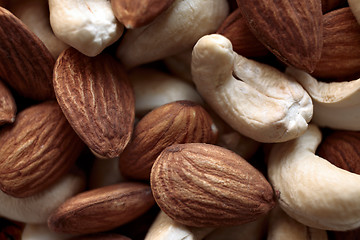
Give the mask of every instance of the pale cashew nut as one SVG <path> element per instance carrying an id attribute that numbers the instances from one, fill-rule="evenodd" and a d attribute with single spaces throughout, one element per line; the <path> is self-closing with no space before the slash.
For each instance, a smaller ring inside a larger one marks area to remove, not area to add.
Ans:
<path id="1" fill-rule="evenodd" d="M 274 144 L 270 151 L 268 161 L 268 172 L 269 180 L 275 190 L 280 194 L 278 202 L 280 207 L 291 217 L 303 224 L 312 227 L 327 230 L 345 231 L 360 227 L 360 175 L 355 174 L 344 170 L 337 167 L 325 159 L 315 155 L 316 150 L 322 139 L 322 135 L 319 129 L 316 125 L 310 124 L 307 131 L 303 135 L 296 139 L 283 143 Z"/>
<path id="2" fill-rule="evenodd" d="M 117 51 L 117 56 L 128 69 L 142 64 L 151 62 L 165 58 L 169 56 L 177 54 L 192 47 L 196 42 L 202 36 L 216 31 L 229 12 L 228 0 L 175 0 L 169 8 L 148 25 L 135 29 L 128 30 L 121 41 Z"/>
<path id="3" fill-rule="evenodd" d="M 348 3 L 351 10 L 357 20 L 357 21 L 360 25 L 360 1 L 358 0 L 348 0 Z"/>
<path id="4" fill-rule="evenodd" d="M 219 116 L 233 128 L 242 134 L 260 142 L 281 142 L 296 138 L 304 133 L 313 114 L 313 105 L 310 97 L 302 87 L 296 80 L 272 67 L 244 58 L 233 51 L 231 42 L 223 36 L 218 34 L 211 34 L 203 37 L 198 41 L 193 50 L 192 59 L 192 72 L 193 80 L 200 94 Z"/>
<path id="5" fill-rule="evenodd" d="M 294 77 L 302 85 L 312 98 L 314 107 L 314 115 L 311 121 L 321 127 L 327 127 L 335 129 L 358 131 L 360 130 L 360 79 L 344 82 L 336 82 L 326 83 L 317 80 L 307 73 L 293 68 L 287 68 L 286 73 Z"/>
<path id="6" fill-rule="evenodd" d="M 87 56 L 96 56 L 104 49 L 119 39 L 124 30 L 124 26 L 118 22 L 113 13 L 110 1 L 106 0 L 49 0 L 50 18 L 50 24 L 56 36 L 63 41 Z"/>

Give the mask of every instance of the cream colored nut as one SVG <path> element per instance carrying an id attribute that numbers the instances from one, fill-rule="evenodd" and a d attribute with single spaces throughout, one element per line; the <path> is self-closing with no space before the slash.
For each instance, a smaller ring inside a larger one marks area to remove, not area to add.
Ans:
<path id="1" fill-rule="evenodd" d="M 21 0 L 11 0 L 8 9 L 28 26 L 30 30 L 36 34 L 49 50 L 53 57 L 56 59 L 62 51 L 69 46 L 63 42 L 55 36 L 50 25 L 48 0 L 29 0 L 25 1 Z"/>
<path id="2" fill-rule="evenodd" d="M 173 56 L 167 57 L 169 58 L 164 59 L 164 62 L 166 66 L 169 70 L 170 72 L 182 79 L 192 82 L 191 67 L 192 47 L 191 49 L 183 51 L 183 52 Z"/>
<path id="3" fill-rule="evenodd" d="M 102 187 L 118 183 L 123 181 L 123 178 L 120 173 L 118 165 L 119 161 L 119 160 L 118 156 L 117 158 L 108 159 L 96 158 L 95 159 L 92 166 L 89 178 L 89 182 L 88 183 L 89 189 L 93 189 Z"/>
<path id="4" fill-rule="evenodd" d="M 213 109 L 221 117 L 235 130 L 248 137 L 260 142 L 283 142 L 297 137 L 303 134 L 307 128 L 308 124 L 312 117 L 313 109 L 311 98 L 296 80 L 290 77 L 270 66 L 247 59 L 235 53 L 232 48 L 231 42 L 226 38 L 217 34 L 211 34 L 203 37 L 198 41 L 193 50 L 192 59 L 192 72 L 193 80 L 200 94 L 204 99 Z"/>
<path id="5" fill-rule="evenodd" d="M 71 238 L 73 235 L 61 233 L 57 233 L 50 230 L 46 224 L 28 224 L 30 223 L 26 224 L 21 237 L 21 240 L 65 240 Z"/>
<path id="6" fill-rule="evenodd" d="M 118 22 L 113 13 L 111 6 L 110 1 L 106 0 L 49 0 L 50 18 L 50 24 L 56 36 L 63 41 L 87 56 L 94 56 L 99 54 L 104 49 L 119 39 L 124 30 L 124 26 Z"/>
<path id="7" fill-rule="evenodd" d="M 268 215 L 264 215 L 256 220 L 255 221 L 236 226 L 218 228 L 205 237 L 204 240 L 263 240 L 266 235 L 268 219 Z"/>
<path id="8" fill-rule="evenodd" d="M 228 1 L 224 0 L 175 0 L 169 8 L 148 25 L 143 27 L 127 31 L 120 43 L 117 52 L 117 56 L 124 64 L 127 68 L 131 68 L 143 64 L 166 58 L 166 57 L 180 53 L 187 49 L 191 48 L 201 36 L 215 32 L 227 15 L 229 11 Z"/>
<path id="9" fill-rule="evenodd" d="M 160 211 L 160 212 L 151 226 L 144 240 L 184 240 L 182 239 L 191 240 L 200 240 L 214 229 L 212 228 L 202 228 L 188 227 L 176 222 L 166 215 L 164 212 Z"/>
<path id="10" fill-rule="evenodd" d="M 348 3 L 351 10 L 357 20 L 357 21 L 360 25 L 360 1 L 358 0 L 348 0 Z"/>
<path id="11" fill-rule="evenodd" d="M 139 67 L 134 69 L 129 72 L 129 77 L 135 93 L 135 111 L 137 116 L 141 116 L 158 107 L 168 103 L 180 100 L 188 100 L 200 104 L 204 104 L 200 96 L 191 84 L 183 80 L 173 76 L 152 68 Z"/>
<path id="12" fill-rule="evenodd" d="M 275 191 L 279 191 L 279 206 L 291 217 L 305 225 L 315 228 L 330 230 L 344 231 L 354 229 L 360 226 L 360 204 L 359 200 L 360 192 L 360 176 L 356 174 L 341 169 L 315 154 L 316 150 L 322 139 L 322 135 L 319 129 L 316 125 L 310 124 L 308 129 L 305 134 L 294 140 L 283 143 L 276 144 L 271 148 L 268 160 L 268 172 L 269 180 Z"/>
<path id="13" fill-rule="evenodd" d="M 326 231 L 320 229 L 312 228 L 298 222 L 290 217 L 279 207 L 277 207 L 271 211 L 270 216 L 268 233 L 267 240 L 289 240 L 287 239 L 296 240 L 326 240 L 328 239 Z"/>
<path id="14" fill-rule="evenodd" d="M 69 173 L 52 186 L 40 193 L 30 197 L 24 198 L 16 198 L 8 195 L 0 191 L 0 215 L 7 218 L 17 221 L 28 223 L 42 224 L 47 222 L 47 219 L 54 210 L 67 199 L 83 190 L 85 186 L 85 178 L 83 174 L 79 175 L 78 173 Z"/>
<path id="15" fill-rule="evenodd" d="M 360 131 L 360 79 L 346 82 L 338 82 L 326 83 L 317 80 L 307 73 L 293 68 L 287 68 L 286 73 L 294 77 L 302 85 L 312 98 L 314 107 L 314 113 L 312 121 L 314 123 L 321 127 L 327 127 L 335 129 L 351 130 L 356 131 Z"/>

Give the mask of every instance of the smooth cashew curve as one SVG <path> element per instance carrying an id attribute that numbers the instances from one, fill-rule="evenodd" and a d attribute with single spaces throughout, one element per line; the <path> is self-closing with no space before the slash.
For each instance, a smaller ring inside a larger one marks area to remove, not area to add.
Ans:
<path id="1" fill-rule="evenodd" d="M 310 97 L 302 87 L 296 80 L 272 67 L 243 57 L 233 51 L 231 42 L 225 37 L 218 34 L 211 34 L 203 37 L 198 41 L 193 50 L 192 59 L 192 74 L 193 80 L 199 92 L 205 100 L 230 126 L 244 135 L 260 142 L 283 142 L 297 137 L 304 133 L 313 114 L 313 105 Z"/>

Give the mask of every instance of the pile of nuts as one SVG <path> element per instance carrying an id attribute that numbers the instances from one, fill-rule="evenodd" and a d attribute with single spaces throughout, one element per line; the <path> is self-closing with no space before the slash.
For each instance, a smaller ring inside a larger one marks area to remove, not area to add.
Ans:
<path id="1" fill-rule="evenodd" d="M 144 0 L 0 0 L 0 239 L 49 239 L 54 240 L 95 239 L 200 240 L 233 239 L 359 239 L 360 230 L 360 103 L 360 0 L 354 0 Z"/>

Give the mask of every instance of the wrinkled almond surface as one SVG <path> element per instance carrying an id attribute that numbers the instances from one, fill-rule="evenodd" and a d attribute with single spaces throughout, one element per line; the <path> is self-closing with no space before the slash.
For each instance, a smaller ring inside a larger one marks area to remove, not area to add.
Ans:
<path id="1" fill-rule="evenodd" d="M 15 120 L 15 113 L 16 115 L 17 107 L 15 101 L 11 93 L 7 87 L 0 81 L 0 125 L 2 125 L 8 123 L 13 123 Z"/>

